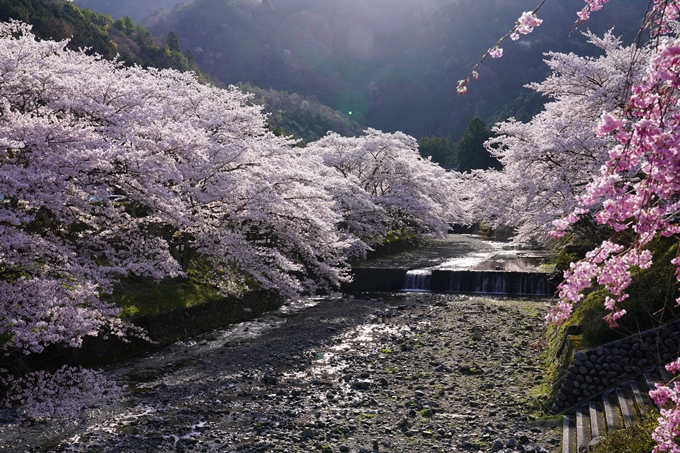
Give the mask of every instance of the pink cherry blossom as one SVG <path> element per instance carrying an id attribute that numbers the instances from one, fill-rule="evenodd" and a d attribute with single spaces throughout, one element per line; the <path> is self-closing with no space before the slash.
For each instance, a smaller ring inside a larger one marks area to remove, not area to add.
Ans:
<path id="1" fill-rule="evenodd" d="M 580 198 L 580 205 L 596 207 L 595 221 L 618 231 L 631 231 L 635 238 L 632 243 L 616 245 L 607 240 L 566 273 L 559 292 L 561 300 L 554 308 L 550 319 L 561 319 L 562 314 L 569 311 L 563 305 L 576 303 L 587 282 L 596 281 L 610 292 L 611 296 L 605 298 L 605 308 L 611 312 L 604 318 L 613 328 L 626 312 L 617 305 L 627 298 L 633 268 L 648 269 L 653 261 L 647 246 L 654 237 L 676 235 L 680 230 L 677 218 L 678 207 L 677 198 L 680 193 L 680 139 L 677 132 L 680 128 L 680 116 L 676 114 L 680 99 L 680 40 L 660 37 L 658 46 L 649 60 L 645 78 L 632 86 L 622 118 L 618 113 L 604 112 L 595 131 L 599 137 L 614 136 L 618 143 L 611 148 L 608 160 Z M 656 445 L 653 452 L 680 451 L 676 441 L 680 431 L 680 386 L 677 382 L 670 386 L 659 385 L 650 395 L 658 406 L 670 405 L 670 408 L 662 408 L 658 426 L 653 435 Z M 663 33 L 671 29 L 669 22 L 678 16 L 678 5 L 674 2 L 656 0 L 647 19 L 647 25 L 656 27 L 657 32 Z M 589 1 L 581 18 L 602 7 L 605 1 Z M 680 358 L 667 365 L 668 371 L 677 372 L 680 368 Z M 676 267 L 676 277 L 680 283 L 680 259 L 676 258 L 671 261 Z M 558 222 L 557 234 L 563 234 L 565 225 L 570 221 Z M 636 173 L 636 178 L 630 178 L 631 170 Z"/>
<path id="2" fill-rule="evenodd" d="M 540 25 L 543 21 L 536 17 L 535 13 L 531 12 L 523 12 L 518 21 L 518 25 L 516 29 L 517 32 L 523 34 L 528 34 L 532 32 L 534 28 Z"/>
<path id="3" fill-rule="evenodd" d="M 488 54 L 493 58 L 501 58 L 503 55 L 503 49 L 496 46 L 496 47 L 491 48 L 488 50 Z"/>
<path id="4" fill-rule="evenodd" d="M 87 335 L 145 336 L 143 331 L 118 319 L 119 309 L 106 299 L 120 277 L 144 277 L 156 280 L 182 276 L 196 256 L 205 263 L 206 279 L 224 294 L 238 294 L 253 288 L 276 291 L 284 297 L 332 290 L 350 278 L 348 259 L 362 256 L 391 231 L 446 233 L 450 223 L 467 220 L 460 195 L 464 190 L 458 176 L 419 156 L 416 139 L 401 133 L 386 134 L 370 129 L 361 137 L 347 139 L 331 134 L 301 150 L 293 140 L 269 132 L 263 112 L 235 87 L 224 89 L 200 84 L 191 73 L 128 67 L 64 48 L 67 43 L 36 39 L 27 25 L 15 22 L 0 24 L 0 262 L 0 330 L 5 348 L 28 354 L 39 353 L 52 344 L 64 344 L 79 348 Z M 116 395 L 115 388 L 90 369 L 65 368 L 54 372 L 21 373 L 13 369 L 0 370 L 0 377 L 8 391 L 5 402 L 24 405 L 29 414 L 57 416 L 71 414 L 98 397 Z"/>
<path id="5" fill-rule="evenodd" d="M 604 112 L 601 117 L 601 121 L 596 130 L 598 137 L 602 137 L 612 132 L 620 129 L 624 126 L 624 122 L 618 119 L 613 115 L 607 112 Z"/>
<path id="6" fill-rule="evenodd" d="M 556 239 L 593 221 L 618 233 L 611 240 L 605 241 L 577 263 L 572 263 L 558 289 L 559 299 L 546 319 L 560 324 L 568 318 L 586 290 L 596 283 L 610 292 L 603 302 L 608 313 L 603 319 L 613 328 L 626 313 L 619 305 L 627 299 L 634 269 L 647 269 L 653 264 L 649 244 L 655 237 L 677 237 L 680 233 L 680 133 L 680 42 L 674 22 L 680 15 L 680 3 L 676 0 L 652 0 L 642 25 L 652 37 L 646 46 L 624 50 L 610 34 L 599 40 L 589 34 L 591 41 L 602 46 L 605 56 L 598 59 L 580 60 L 572 55 L 549 54 L 553 73 L 546 81 L 529 86 L 556 99 L 526 124 L 511 119 L 493 128 L 498 136 L 487 143 L 488 149 L 505 165 L 501 171 L 478 172 L 470 178 L 484 205 L 472 203 L 473 213 L 489 225 L 515 227 L 520 238 L 534 238 L 549 224 L 552 228 L 549 236 Z M 680 382 L 649 392 L 655 402 L 661 406 L 659 424 L 653 435 L 656 445 L 653 452 L 680 452 Z M 507 35 L 514 39 L 539 23 L 526 12 Z M 585 21 L 609 0 L 586 0 L 586 5 L 578 14 L 579 22 Z M 676 269 L 676 278 L 680 284 L 680 257 L 671 260 Z M 680 368 L 680 358 L 667 366 L 668 371 L 677 372 Z"/>

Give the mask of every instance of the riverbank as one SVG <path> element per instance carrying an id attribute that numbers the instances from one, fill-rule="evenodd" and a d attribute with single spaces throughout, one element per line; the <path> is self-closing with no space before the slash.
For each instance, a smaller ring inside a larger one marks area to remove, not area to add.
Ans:
<path id="1" fill-rule="evenodd" d="M 139 451 L 264 452 L 325 452 L 518 451 L 557 451 L 561 436 L 559 419 L 541 415 L 539 409 L 542 378 L 540 351 L 545 301 L 496 299 L 436 294 L 387 294 L 371 299 L 340 298 L 306 301 L 314 306 L 301 309 L 286 307 L 276 314 L 201 336 L 117 365 L 106 372 L 113 379 L 128 386 L 123 401 L 99 405 L 68 424 L 51 421 L 23 426 L 10 419 L 0 420 L 1 451 L 135 452 Z"/>

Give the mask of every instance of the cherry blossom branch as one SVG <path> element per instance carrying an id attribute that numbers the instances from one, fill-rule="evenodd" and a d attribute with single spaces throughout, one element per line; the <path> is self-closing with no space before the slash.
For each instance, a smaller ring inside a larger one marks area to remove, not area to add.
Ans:
<path id="1" fill-rule="evenodd" d="M 486 51 L 480 59 L 474 66 L 469 75 L 464 79 L 457 81 L 457 94 L 464 95 L 467 91 L 467 86 L 471 79 L 478 80 L 479 76 L 477 69 L 489 55 L 492 58 L 501 58 L 503 55 L 503 49 L 498 47 L 503 41 L 509 37 L 513 40 L 519 40 L 519 34 L 527 34 L 532 32 L 534 28 L 540 25 L 543 20 L 536 18 L 536 12 L 542 7 L 546 0 L 542 0 L 537 7 L 530 12 L 524 12 L 517 21 L 511 30 L 498 40 L 491 48 Z"/>

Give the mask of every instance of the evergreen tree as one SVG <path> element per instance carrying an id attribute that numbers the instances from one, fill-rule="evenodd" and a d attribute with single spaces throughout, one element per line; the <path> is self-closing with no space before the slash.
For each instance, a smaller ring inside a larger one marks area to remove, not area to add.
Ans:
<path id="1" fill-rule="evenodd" d="M 177 52 L 182 53 L 178 37 L 175 32 L 172 31 L 168 33 L 167 37 L 166 44 L 171 52 Z"/>
<path id="2" fill-rule="evenodd" d="M 125 35 L 130 36 L 135 30 L 135 26 L 132 20 L 129 16 L 124 16 L 123 18 L 116 20 L 113 24 L 113 26 L 124 33 Z"/>
<path id="3" fill-rule="evenodd" d="M 456 164 L 459 172 L 464 172 L 476 169 L 484 169 L 495 168 L 500 169 L 501 165 L 499 161 L 489 153 L 483 144 L 494 135 L 479 117 L 475 117 L 469 124 L 456 146 L 454 154 Z"/>
<path id="4" fill-rule="evenodd" d="M 431 137 L 423 136 L 418 141 L 419 153 L 424 158 L 431 156 L 433 162 L 435 162 L 442 166 L 448 166 L 454 164 L 454 151 L 451 147 L 448 138 L 432 136 Z"/>
<path id="5" fill-rule="evenodd" d="M 195 55 L 190 49 L 185 53 L 185 57 L 188 65 L 191 70 L 195 70 L 198 69 L 198 65 L 195 56 Z"/>

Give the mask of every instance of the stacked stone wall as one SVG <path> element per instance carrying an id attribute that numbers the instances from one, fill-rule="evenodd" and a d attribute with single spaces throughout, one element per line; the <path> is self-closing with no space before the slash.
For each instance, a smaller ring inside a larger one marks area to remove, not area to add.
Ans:
<path id="1" fill-rule="evenodd" d="M 680 321 L 675 321 L 656 329 L 652 329 L 588 350 L 576 352 L 563 380 L 561 387 L 555 398 L 553 411 L 560 412 L 586 401 L 599 394 L 648 370 L 673 361 L 680 355 Z"/>

